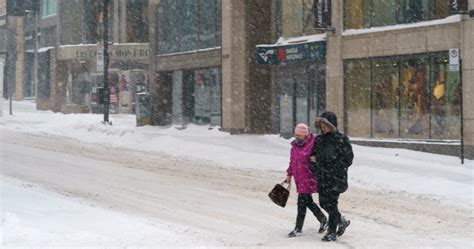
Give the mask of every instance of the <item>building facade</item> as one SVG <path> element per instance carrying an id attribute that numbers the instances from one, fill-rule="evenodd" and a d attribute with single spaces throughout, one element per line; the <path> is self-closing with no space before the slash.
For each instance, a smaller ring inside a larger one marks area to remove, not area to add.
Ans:
<path id="1" fill-rule="evenodd" d="M 194 0 L 178 6 L 171 1 L 151 1 L 150 9 L 154 11 L 150 27 L 152 59 L 150 70 L 152 101 L 154 105 L 155 124 L 161 125 L 194 123 L 220 127 L 233 133 L 276 133 L 290 137 L 293 127 L 300 122 L 312 123 L 315 117 L 325 110 L 333 110 L 340 118 L 340 129 L 352 136 L 354 141 L 363 144 L 400 147 L 452 154 L 459 154 L 462 124 L 466 156 L 473 157 L 474 132 L 472 128 L 472 84 L 473 18 L 465 14 L 472 8 L 472 1 L 453 1 L 449 0 L 425 1 L 402 0 L 394 1 L 361 0 L 349 1 L 340 0 L 328 1 L 314 0 L 230 1 L 203 3 Z M 459 70 L 450 70 L 450 51 L 459 53 L 461 60 Z M 179 25 L 169 25 L 175 23 L 169 13 L 178 20 Z M 209 10 L 214 10 L 213 14 L 205 14 Z"/>
<path id="2" fill-rule="evenodd" d="M 474 94 L 474 42 L 474 18 L 466 14 L 474 8 L 473 0 L 402 0 L 390 1 L 368 0 L 184 0 L 111 0 L 108 7 L 110 51 L 111 113 L 132 113 L 138 85 L 150 94 L 151 122 L 155 125 L 182 125 L 194 124 L 220 128 L 233 134 L 243 133 L 292 135 L 293 128 L 298 122 L 312 123 L 317 115 L 326 110 L 334 111 L 340 119 L 340 128 L 358 143 L 381 146 L 395 146 L 457 155 L 461 138 L 465 143 L 465 155 L 474 158 L 474 109 L 470 100 Z M 98 95 L 103 81 L 97 56 L 102 38 L 102 1 L 82 0 L 41 0 L 35 15 L 9 16 L 4 18 L 9 39 L 3 51 L 17 51 L 11 54 L 4 52 L 7 88 L 18 96 L 36 96 L 38 108 L 66 112 L 101 112 Z M 453 64 L 455 58 L 461 58 L 458 67 Z M 0 40 L 3 18 L 0 11 Z M 37 63 L 37 75 L 30 69 Z"/>
<path id="3" fill-rule="evenodd" d="M 102 53 L 103 23 L 103 2 L 88 0 L 43 0 L 41 8 L 41 47 L 39 51 L 39 64 L 45 68 L 40 68 L 37 105 L 39 109 L 49 109 L 66 113 L 73 112 L 88 112 L 99 113 L 103 110 L 99 100 L 99 89 L 103 88 L 102 64 L 97 59 L 97 52 Z M 108 25 L 109 55 L 110 113 L 133 113 L 137 89 L 146 89 L 149 58 L 148 35 L 148 0 L 116 0 L 110 2 L 108 8 Z"/>
<path id="4" fill-rule="evenodd" d="M 220 127 L 233 133 L 272 133 L 272 92 L 267 90 L 272 88 L 270 70 L 256 63 L 254 56 L 254 49 L 257 44 L 271 40 L 271 29 L 272 11 L 268 7 L 268 1 L 259 0 L 255 1 L 218 0 L 200 1 L 179 1 L 163 0 L 159 1 L 150 1 L 150 9 L 153 13 L 150 23 L 150 48 L 153 56 L 150 63 L 150 91 L 153 107 L 153 124 L 162 125 L 180 124 L 184 126 L 190 123 Z"/>
<path id="5" fill-rule="evenodd" d="M 98 93 L 103 84 L 101 68 L 97 63 L 97 52 L 101 52 L 103 33 L 103 1 L 81 0 L 43 0 L 39 1 L 27 0 L 3 0 L 8 9 L 5 33 L 8 39 L 5 43 L 6 49 L 6 66 L 4 96 L 13 93 L 17 100 L 36 97 L 37 109 L 66 112 L 101 112 L 101 106 L 98 102 Z M 109 17 L 109 75 L 111 98 L 110 113 L 132 113 L 137 89 L 146 89 L 149 58 L 148 35 L 148 0 L 111 0 L 108 7 Z M 2 28 L 2 18 L 0 15 L 0 32 Z"/>
<path id="6" fill-rule="evenodd" d="M 346 1 L 292 1 L 276 0 L 275 5 L 276 17 L 274 21 L 277 36 L 282 36 L 272 45 L 257 45 L 257 59 L 268 58 L 264 63 L 276 68 L 274 72 L 280 106 L 279 133 L 288 134 L 296 123 L 313 119 L 310 114 L 324 109 L 334 111 L 341 119 L 341 129 L 353 138 L 355 142 L 371 145 L 408 148 L 455 155 L 459 154 L 462 125 L 465 155 L 472 158 L 474 153 L 473 143 L 474 131 L 471 126 L 472 118 L 472 53 L 474 48 L 472 27 L 474 20 L 466 14 L 473 8 L 473 1 L 413 1 L 409 0 L 389 1 L 366 0 Z M 320 61 L 308 55 L 307 47 L 311 48 L 318 41 L 326 45 L 326 56 Z M 316 28 L 324 16 L 319 13 L 329 3 L 330 21 L 325 28 Z M 296 87 L 285 87 L 285 77 L 281 77 L 281 72 L 286 70 L 283 74 L 290 75 Z M 462 59 L 459 68 L 450 67 L 450 55 Z M 306 69 L 315 63 L 320 65 L 318 73 L 312 73 Z M 311 102 L 311 84 L 320 97 Z M 298 74 L 304 75 L 312 81 L 306 86 L 304 77 L 298 79 Z M 302 60 L 301 65 L 289 62 L 295 58 Z M 316 82 L 322 78 L 325 86 L 320 88 Z M 275 54 L 271 59 L 268 54 Z M 319 100 L 320 108 L 316 107 Z M 309 110 L 309 115 L 303 115 Z"/>
<path id="7" fill-rule="evenodd" d="M 6 23 L 6 0 L 0 0 L 0 98 L 4 97 L 3 96 L 4 90 L 5 67 L 6 59 L 7 34 Z"/>

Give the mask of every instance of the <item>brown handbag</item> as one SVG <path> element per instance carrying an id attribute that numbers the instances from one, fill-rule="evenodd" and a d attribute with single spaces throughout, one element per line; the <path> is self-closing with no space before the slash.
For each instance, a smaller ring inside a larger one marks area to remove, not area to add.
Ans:
<path id="1" fill-rule="evenodd" d="M 286 182 L 284 182 L 280 184 L 276 184 L 275 186 L 268 195 L 271 200 L 276 204 L 279 206 L 284 207 L 286 206 L 287 201 L 289 197 L 291 185 L 292 184 L 288 184 L 288 188 L 286 188 L 282 185 Z"/>

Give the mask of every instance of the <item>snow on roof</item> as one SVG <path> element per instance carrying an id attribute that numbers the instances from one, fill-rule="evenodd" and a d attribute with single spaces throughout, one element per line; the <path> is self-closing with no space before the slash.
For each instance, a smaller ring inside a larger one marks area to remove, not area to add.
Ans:
<path id="1" fill-rule="evenodd" d="M 260 44 L 256 46 L 258 47 L 269 47 L 282 46 L 296 44 L 309 43 L 321 41 L 325 41 L 326 39 L 326 34 L 324 33 L 325 34 L 320 34 L 304 36 L 286 38 L 281 36 L 275 44 Z"/>
<path id="2" fill-rule="evenodd" d="M 45 47 L 38 49 L 38 52 L 45 52 L 51 49 L 54 49 L 56 47 L 48 46 L 50 47 Z"/>
<path id="3" fill-rule="evenodd" d="M 363 29 L 349 29 L 342 32 L 343 37 L 344 36 L 362 34 L 370 33 L 387 31 L 405 29 L 421 27 L 439 25 L 443 24 L 456 23 L 461 21 L 461 16 L 459 15 L 452 15 L 442 19 L 433 20 L 407 24 L 400 24 L 380 27 L 376 27 Z"/>
<path id="4" fill-rule="evenodd" d="M 204 52 L 208 51 L 221 49 L 221 46 L 216 46 L 218 47 L 213 47 L 201 49 L 187 51 L 172 53 L 162 54 L 157 55 L 159 56 L 171 56 L 185 54 L 196 53 L 200 52 Z"/>

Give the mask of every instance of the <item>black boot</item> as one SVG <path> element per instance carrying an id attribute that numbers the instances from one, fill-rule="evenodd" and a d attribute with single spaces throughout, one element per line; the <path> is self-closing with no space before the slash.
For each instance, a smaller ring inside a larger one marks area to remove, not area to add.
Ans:
<path id="1" fill-rule="evenodd" d="M 342 236 L 344 233 L 346 229 L 350 224 L 350 220 L 346 220 L 345 217 L 341 217 L 340 223 L 339 223 L 337 232 L 337 236 Z"/>
<path id="2" fill-rule="evenodd" d="M 289 239 L 290 238 L 294 237 L 299 236 L 302 234 L 302 229 L 297 227 L 295 229 L 288 234 Z"/>
<path id="3" fill-rule="evenodd" d="M 337 236 L 335 232 L 330 232 L 328 231 L 323 237 L 321 240 L 325 242 L 334 241 L 336 241 L 337 240 Z"/>
<path id="4" fill-rule="evenodd" d="M 320 227 L 318 232 L 321 233 L 322 233 L 327 229 L 328 225 L 328 221 L 326 217 L 322 218 L 324 219 L 319 220 L 320 224 Z"/>

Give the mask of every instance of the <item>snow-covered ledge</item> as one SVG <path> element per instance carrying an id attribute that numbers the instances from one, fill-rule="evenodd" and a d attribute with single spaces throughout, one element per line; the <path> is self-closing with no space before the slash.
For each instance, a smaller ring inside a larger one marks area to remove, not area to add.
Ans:
<path id="1" fill-rule="evenodd" d="M 326 35 L 325 33 L 323 34 L 319 34 L 303 36 L 286 38 L 281 36 L 275 44 L 260 44 L 255 47 L 271 47 L 289 45 L 307 43 L 309 43 L 321 41 L 325 41 L 326 39 Z"/>
<path id="2" fill-rule="evenodd" d="M 461 21 L 461 16 L 459 15 L 453 15 L 443 19 L 439 19 L 435 20 L 419 22 L 415 23 L 403 24 L 392 25 L 388 26 L 368 28 L 364 29 L 350 29 L 346 30 L 341 34 L 344 36 L 363 34 L 378 32 L 382 32 L 386 31 L 406 29 L 413 28 L 431 26 L 439 25 L 444 24 L 456 23 Z"/>

